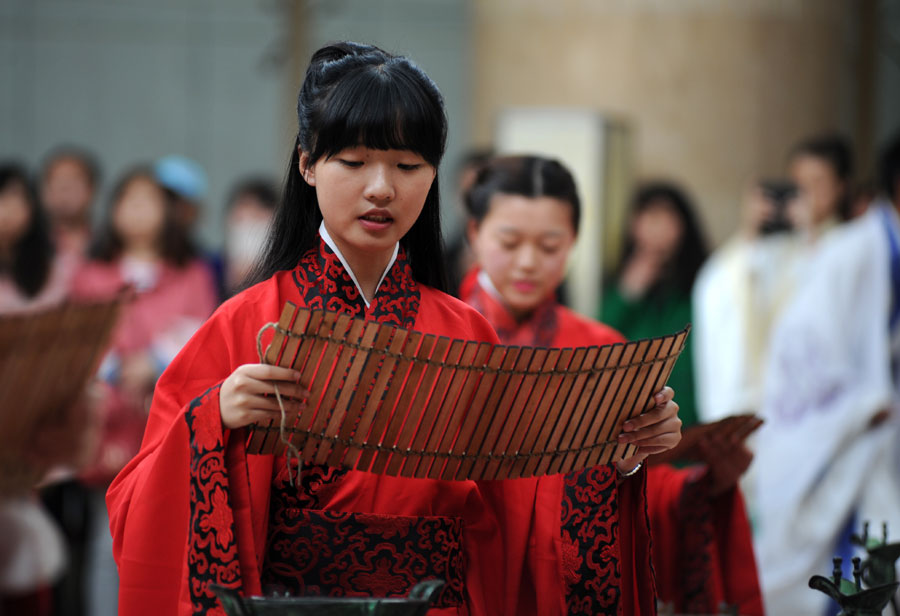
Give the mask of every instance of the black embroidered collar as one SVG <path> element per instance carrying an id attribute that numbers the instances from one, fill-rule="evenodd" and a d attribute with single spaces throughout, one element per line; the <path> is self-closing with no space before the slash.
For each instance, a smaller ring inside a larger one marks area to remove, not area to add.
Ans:
<path id="1" fill-rule="evenodd" d="M 420 298 L 419 288 L 413 276 L 404 248 L 400 247 L 397 257 L 378 289 L 368 308 L 358 288 L 344 267 L 337 255 L 320 237 L 318 245 L 307 252 L 293 271 L 293 279 L 307 307 L 334 311 L 411 329 L 418 313 Z"/>

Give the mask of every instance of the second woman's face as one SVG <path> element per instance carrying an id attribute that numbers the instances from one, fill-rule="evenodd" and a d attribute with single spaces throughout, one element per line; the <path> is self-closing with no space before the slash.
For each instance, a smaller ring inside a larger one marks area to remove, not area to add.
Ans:
<path id="1" fill-rule="evenodd" d="M 301 171 L 309 184 L 315 188 L 321 213 L 327 230 L 342 252 L 350 259 L 370 256 L 375 258 L 392 253 L 395 245 L 410 229 L 421 213 L 427 196 L 435 177 L 435 168 L 414 152 L 406 150 L 380 150 L 359 146 L 345 149 L 329 158 L 321 159 L 310 167 L 306 167 L 301 154 Z"/>
<path id="2" fill-rule="evenodd" d="M 507 306 L 517 316 L 525 316 L 553 294 L 564 278 L 568 257 L 576 238 L 572 220 L 572 205 L 559 199 L 548 197 L 531 198 L 517 195 L 497 194 L 491 199 L 488 213 L 478 225 L 472 224 L 469 229 L 470 241 L 480 266 L 488 275 Z"/>

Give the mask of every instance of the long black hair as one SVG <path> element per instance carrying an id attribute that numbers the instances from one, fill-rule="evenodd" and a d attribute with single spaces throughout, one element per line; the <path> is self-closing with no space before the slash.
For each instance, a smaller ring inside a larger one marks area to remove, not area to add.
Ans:
<path id="1" fill-rule="evenodd" d="M 671 209 L 682 222 L 682 233 L 676 250 L 662 271 L 659 278 L 648 290 L 647 298 L 661 298 L 672 291 L 689 296 L 698 272 L 708 255 L 707 244 L 698 221 L 693 204 L 684 190 L 674 183 L 666 181 L 652 181 L 639 186 L 632 197 L 628 224 L 639 214 L 653 207 L 663 206 Z M 626 235 L 620 260 L 615 271 L 615 279 L 619 280 L 636 248 L 634 238 L 630 231 L 626 229 Z"/>
<path id="2" fill-rule="evenodd" d="M 29 221 L 26 229 L 12 247 L 11 258 L 7 263 L 0 263 L 0 272 L 7 272 L 18 289 L 28 298 L 33 298 L 43 289 L 49 277 L 53 259 L 54 251 L 46 216 L 39 204 L 33 185 L 24 169 L 17 164 L 0 164 L 0 193 L 16 185 L 20 185 L 24 192 L 29 212 Z"/>
<path id="3" fill-rule="evenodd" d="M 298 96 L 298 133 L 287 170 L 282 199 L 275 213 L 266 249 L 248 283 L 252 284 L 267 279 L 277 272 L 294 268 L 306 251 L 316 245 L 318 228 L 322 220 L 315 191 L 300 175 L 298 149 L 308 154 L 310 166 L 349 147 L 362 146 L 382 150 L 393 149 L 410 150 L 421 156 L 437 170 L 445 149 L 447 125 L 442 96 L 433 81 L 407 58 L 393 55 L 374 46 L 348 42 L 326 45 L 314 53 Z M 440 218 L 439 186 L 436 175 L 420 216 L 400 241 L 406 251 L 416 281 L 443 290 L 447 289 Z"/>
<path id="4" fill-rule="evenodd" d="M 473 184 L 465 196 L 464 201 L 468 215 L 479 224 L 489 212 L 491 199 L 497 194 L 516 195 L 530 198 L 549 197 L 558 199 L 570 205 L 573 230 L 577 234 L 579 228 L 581 213 L 581 206 L 574 178 L 567 168 L 557 160 L 531 155 L 497 157 L 487 162 L 480 169 Z"/>
<path id="5" fill-rule="evenodd" d="M 118 203 L 132 183 L 138 180 L 148 181 L 158 189 L 163 198 L 164 212 L 164 220 L 157 247 L 163 260 L 178 267 L 182 267 L 195 257 L 195 250 L 185 229 L 178 223 L 175 209 L 176 195 L 158 182 L 149 166 L 142 165 L 125 172 L 115 184 L 108 203 L 103 224 L 90 250 L 91 257 L 103 261 L 113 261 L 121 255 L 124 247 L 122 239 L 114 227 L 114 213 Z"/>

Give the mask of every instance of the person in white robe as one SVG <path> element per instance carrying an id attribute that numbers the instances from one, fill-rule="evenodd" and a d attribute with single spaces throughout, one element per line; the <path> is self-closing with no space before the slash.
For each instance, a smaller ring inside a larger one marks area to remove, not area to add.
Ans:
<path id="1" fill-rule="evenodd" d="M 900 328 L 891 313 L 897 302 L 892 284 L 900 259 L 900 219 L 895 206 L 886 201 L 873 205 L 863 217 L 834 229 L 822 240 L 808 266 L 808 279 L 801 285 L 775 325 L 770 344 L 761 410 L 765 423 L 756 441 L 756 547 L 761 583 L 768 614 L 823 615 L 829 602 L 826 596 L 807 588 L 810 576 L 830 573 L 840 537 L 850 521 L 869 521 L 878 528 L 884 521 L 900 535 L 900 478 L 898 462 L 900 427 L 897 382 L 893 367 L 900 358 Z"/>
<path id="2" fill-rule="evenodd" d="M 806 276 L 806 264 L 819 239 L 841 219 L 848 208 L 849 184 L 852 172 L 852 156 L 848 142 L 839 136 L 827 135 L 810 138 L 800 143 L 791 152 L 788 168 L 791 184 L 760 182 L 750 188 L 744 198 L 741 228 L 737 234 L 711 256 L 698 275 L 693 294 L 693 337 L 698 413 L 702 421 L 710 422 L 729 416 L 758 410 L 761 404 L 764 368 L 771 328 Z"/>
<path id="3" fill-rule="evenodd" d="M 769 333 L 773 322 L 790 299 L 802 276 L 811 246 L 804 235 L 784 233 L 760 238 L 735 237 L 714 253 L 698 273 L 693 292 L 694 319 L 692 327 L 697 394 L 698 415 L 703 422 L 712 422 L 729 416 L 758 411 L 761 405 L 763 363 L 768 350 Z"/>

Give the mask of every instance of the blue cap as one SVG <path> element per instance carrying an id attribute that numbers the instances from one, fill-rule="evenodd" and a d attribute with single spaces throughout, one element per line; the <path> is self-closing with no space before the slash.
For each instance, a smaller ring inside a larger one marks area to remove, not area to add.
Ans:
<path id="1" fill-rule="evenodd" d="M 154 166 L 154 171 L 156 178 L 162 185 L 171 190 L 184 199 L 195 201 L 201 200 L 206 196 L 208 189 L 208 182 L 205 173 L 200 165 L 191 159 L 178 155 L 171 155 L 159 159 Z"/>

